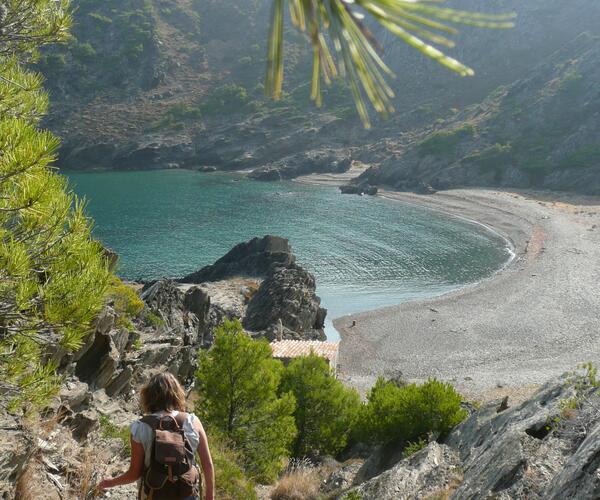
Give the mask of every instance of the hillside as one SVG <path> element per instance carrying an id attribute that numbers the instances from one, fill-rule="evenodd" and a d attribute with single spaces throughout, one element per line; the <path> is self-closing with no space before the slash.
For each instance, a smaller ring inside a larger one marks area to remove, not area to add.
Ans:
<path id="1" fill-rule="evenodd" d="M 600 193 L 600 139 L 598 133 L 600 122 L 600 69 L 600 38 L 585 34 L 578 37 L 534 68 L 528 77 L 498 88 L 480 103 L 467 108 L 450 119 L 422 129 L 399 147 L 399 151 L 363 175 L 359 182 L 367 181 L 371 184 L 391 186 L 399 190 L 424 189 L 445 189 L 462 186 L 527 188 L 536 187 L 593 194 Z"/>
<path id="2" fill-rule="evenodd" d="M 229 169 L 254 168 L 274 163 L 302 165 L 296 171 L 337 168 L 337 161 L 354 158 L 374 164 L 385 159 L 404 140 L 403 133 L 415 131 L 439 118 L 451 118 L 460 108 L 475 103 L 498 86 L 510 84 L 527 74 L 531 67 L 585 30 L 599 32 L 600 4 L 593 0 L 582 0 L 581 8 L 574 9 L 557 0 L 534 0 L 525 3 L 514 0 L 496 0 L 485 4 L 485 12 L 518 11 L 519 17 L 516 29 L 504 31 L 464 28 L 450 54 L 475 67 L 475 78 L 462 79 L 426 59 L 386 33 L 378 33 L 384 48 L 384 57 L 399 76 L 395 82 L 397 113 L 388 121 L 378 122 L 372 131 L 365 131 L 357 119 L 345 85 L 341 81 L 326 91 L 324 109 L 316 110 L 308 101 L 309 56 L 305 39 L 289 27 L 286 31 L 285 96 L 278 104 L 264 99 L 262 90 L 270 1 L 158 0 L 137 0 L 97 2 L 75 0 L 74 40 L 47 53 L 38 64 L 48 80 L 53 106 L 48 126 L 64 138 L 60 165 L 67 168 L 157 168 L 208 165 Z M 484 10 L 477 0 L 458 0 L 448 5 L 459 8 Z M 336 165 L 328 168 L 328 158 L 333 158 Z M 315 163 L 314 156 L 326 159 Z"/>

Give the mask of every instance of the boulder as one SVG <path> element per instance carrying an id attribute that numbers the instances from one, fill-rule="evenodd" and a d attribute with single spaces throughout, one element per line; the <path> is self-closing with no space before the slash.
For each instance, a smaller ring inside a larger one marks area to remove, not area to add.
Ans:
<path id="1" fill-rule="evenodd" d="M 326 340 L 323 330 L 326 311 L 320 307 L 320 299 L 315 292 L 316 286 L 314 276 L 299 266 L 294 265 L 290 267 L 277 269 L 274 273 L 262 282 L 257 292 L 253 295 L 248 304 L 246 315 L 243 320 L 244 327 L 252 331 L 260 331 L 269 330 L 281 322 L 283 329 L 283 338 Z"/>
<path id="2" fill-rule="evenodd" d="M 428 446 L 411 456 L 401 461 L 390 469 L 350 490 L 365 500 L 404 500 L 420 498 L 449 498 L 446 495 L 461 478 L 460 460 L 457 452 L 445 445 L 432 442 Z M 343 494 L 338 498 L 344 498 Z"/>
<path id="3" fill-rule="evenodd" d="M 75 414 L 70 424 L 73 436 L 76 440 L 82 440 L 86 439 L 89 433 L 99 426 L 99 415 L 95 410 L 89 409 Z"/>
<path id="4" fill-rule="evenodd" d="M 264 277 L 272 273 L 276 267 L 289 267 L 296 261 L 287 239 L 275 236 L 268 235 L 261 238 L 254 238 L 250 241 L 238 244 L 224 256 L 214 263 L 184 277 L 180 281 L 186 283 L 198 283 L 222 280 L 236 276 Z"/>
<path id="5" fill-rule="evenodd" d="M 90 396 L 89 388 L 88 384 L 84 383 L 74 377 L 64 382 L 59 393 L 60 405 L 66 406 L 72 410 L 77 410 L 89 400 Z"/>
<path id="6" fill-rule="evenodd" d="M 593 429 L 582 442 L 579 432 L 565 432 L 558 428 L 554 429 L 558 422 L 568 426 L 569 421 L 564 412 L 564 402 L 574 397 L 576 389 L 563 378 L 548 383 L 527 401 L 498 413 L 499 403 L 494 402 L 476 411 L 450 434 L 445 443 L 459 453 L 463 464 L 464 480 L 455 493 L 457 499 L 475 499 L 491 496 L 506 498 L 597 498 L 600 491 L 600 482 L 597 475 L 600 457 L 597 426 L 600 419 L 600 414 L 597 410 L 590 412 L 583 423 L 575 422 L 574 429 L 589 427 Z M 594 471 L 593 477 L 584 471 Z M 584 491 L 596 493 L 588 495 Z"/>

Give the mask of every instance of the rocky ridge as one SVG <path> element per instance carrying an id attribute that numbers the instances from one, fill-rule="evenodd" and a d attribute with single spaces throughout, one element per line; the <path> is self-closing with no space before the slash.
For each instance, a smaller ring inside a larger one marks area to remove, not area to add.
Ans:
<path id="1" fill-rule="evenodd" d="M 600 145 L 597 132 L 600 121 L 600 95 L 598 91 L 600 51 L 600 37 L 585 33 L 581 35 L 544 60 L 530 71 L 530 75 L 508 86 L 498 88 L 481 103 L 467 108 L 447 121 L 424 128 L 406 138 L 397 151 L 354 181 L 354 185 L 373 184 L 403 191 L 411 190 L 422 193 L 465 186 L 522 188 L 540 188 L 592 194 L 600 193 L 599 160 Z"/>

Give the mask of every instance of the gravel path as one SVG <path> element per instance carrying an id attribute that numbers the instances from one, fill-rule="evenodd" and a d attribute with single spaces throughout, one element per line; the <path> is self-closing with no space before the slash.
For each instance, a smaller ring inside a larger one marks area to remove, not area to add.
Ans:
<path id="1" fill-rule="evenodd" d="M 377 376 L 401 373 L 410 380 L 423 380 L 431 376 L 450 381 L 469 397 L 483 399 L 516 393 L 535 386 L 553 376 L 572 369 L 581 361 L 600 361 L 600 200 L 580 197 L 565 197 L 558 201 L 557 195 L 521 194 L 482 190 L 455 190 L 428 196 L 383 191 L 383 196 L 421 205 L 476 221 L 496 230 L 512 242 L 516 257 L 506 268 L 485 281 L 435 299 L 407 303 L 339 318 L 333 322 L 341 335 L 339 374 L 341 379 L 363 391 L 372 385 Z"/>

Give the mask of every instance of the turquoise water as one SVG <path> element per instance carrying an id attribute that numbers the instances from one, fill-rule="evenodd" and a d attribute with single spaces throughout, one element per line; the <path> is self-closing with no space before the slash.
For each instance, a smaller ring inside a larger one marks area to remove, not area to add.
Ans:
<path id="1" fill-rule="evenodd" d="M 479 226 L 414 206 L 380 198 L 341 195 L 336 188 L 303 185 L 291 182 L 262 183 L 227 174 L 208 174 L 182 170 L 159 171 L 76 173 L 67 173 L 76 192 L 88 199 L 88 210 L 95 220 L 94 235 L 120 255 L 120 276 L 134 280 L 183 275 L 215 261 L 236 244 L 256 236 L 275 234 L 289 239 L 300 263 L 316 275 L 318 292 L 329 311 L 327 331 L 330 340 L 339 338 L 331 325 L 331 319 L 347 314 L 419 298 L 431 297 L 487 277 L 503 265 L 510 256 L 504 240 Z"/>

